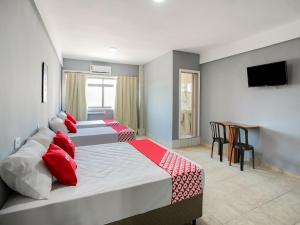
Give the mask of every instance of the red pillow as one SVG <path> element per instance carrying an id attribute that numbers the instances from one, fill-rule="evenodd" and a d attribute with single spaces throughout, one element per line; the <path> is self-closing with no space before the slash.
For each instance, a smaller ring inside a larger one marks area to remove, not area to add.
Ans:
<path id="1" fill-rule="evenodd" d="M 72 121 L 66 118 L 64 123 L 69 131 L 69 132 L 73 133 L 77 133 L 77 129 L 76 125 L 72 122 L 70 122 Z"/>
<path id="2" fill-rule="evenodd" d="M 42 157 L 47 167 L 53 176 L 62 184 L 72 186 L 76 186 L 77 182 L 77 178 L 76 171 L 77 166 L 75 162 L 68 153 L 56 145 L 54 144 L 50 144 L 50 145 L 47 152 Z"/>
<path id="3" fill-rule="evenodd" d="M 77 121 L 71 114 L 67 114 L 67 119 L 71 120 L 71 123 L 72 121 L 75 125 L 77 122 Z"/>
<path id="4" fill-rule="evenodd" d="M 53 143 L 61 148 L 65 151 L 74 159 L 75 151 L 75 145 L 71 139 L 66 135 L 60 131 L 58 131 L 56 135 L 53 139 Z"/>

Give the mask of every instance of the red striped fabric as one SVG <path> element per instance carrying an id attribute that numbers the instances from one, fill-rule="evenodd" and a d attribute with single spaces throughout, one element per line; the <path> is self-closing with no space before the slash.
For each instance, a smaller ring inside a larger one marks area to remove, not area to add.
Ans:
<path id="1" fill-rule="evenodd" d="M 172 196 L 171 203 L 173 204 L 193 197 L 203 192 L 204 176 L 203 171 L 195 164 L 177 154 L 162 147 L 149 140 L 136 140 L 134 141 L 130 141 L 129 143 L 140 152 L 156 164 L 167 172 L 172 178 Z"/>

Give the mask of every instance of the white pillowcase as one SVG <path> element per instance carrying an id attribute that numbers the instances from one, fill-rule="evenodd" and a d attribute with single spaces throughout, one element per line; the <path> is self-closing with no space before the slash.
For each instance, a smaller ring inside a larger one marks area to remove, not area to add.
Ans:
<path id="1" fill-rule="evenodd" d="M 57 116 L 63 120 L 65 120 L 67 116 L 67 114 L 65 112 L 61 111 Z"/>
<path id="2" fill-rule="evenodd" d="M 55 135 L 55 133 L 51 130 L 49 128 L 43 127 L 39 129 L 40 130 L 29 139 L 34 140 L 41 144 L 47 149 L 52 142 Z"/>
<path id="3" fill-rule="evenodd" d="M 49 122 L 49 125 L 52 130 L 56 133 L 59 131 L 60 131 L 66 134 L 70 132 L 68 130 L 64 123 L 64 120 L 61 119 L 57 117 L 53 117 Z"/>
<path id="4" fill-rule="evenodd" d="M 48 198 L 52 185 L 52 176 L 46 167 L 42 159 L 42 156 L 46 150 L 44 146 L 37 142 L 33 140 L 29 140 L 19 151 L 0 162 L 0 175 L 2 179 L 10 188 L 23 195 L 36 199 L 44 199 Z"/>

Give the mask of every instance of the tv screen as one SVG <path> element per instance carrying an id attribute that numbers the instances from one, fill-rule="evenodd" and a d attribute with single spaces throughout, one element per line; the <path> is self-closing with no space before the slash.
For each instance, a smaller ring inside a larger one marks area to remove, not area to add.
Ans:
<path id="1" fill-rule="evenodd" d="M 268 86 L 274 86 L 287 84 L 287 82 L 286 61 L 282 61 L 280 62 L 272 63 L 268 64 L 255 66 L 247 68 L 248 78 L 248 85 L 249 87 Z"/>

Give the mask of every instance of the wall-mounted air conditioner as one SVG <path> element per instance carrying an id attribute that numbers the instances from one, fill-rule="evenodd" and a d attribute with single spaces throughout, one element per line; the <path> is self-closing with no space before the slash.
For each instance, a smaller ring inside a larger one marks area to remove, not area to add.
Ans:
<path id="1" fill-rule="evenodd" d="M 111 67 L 109 66 L 104 66 L 94 65 L 90 65 L 90 72 L 95 73 L 97 73 L 103 75 L 111 75 Z"/>

